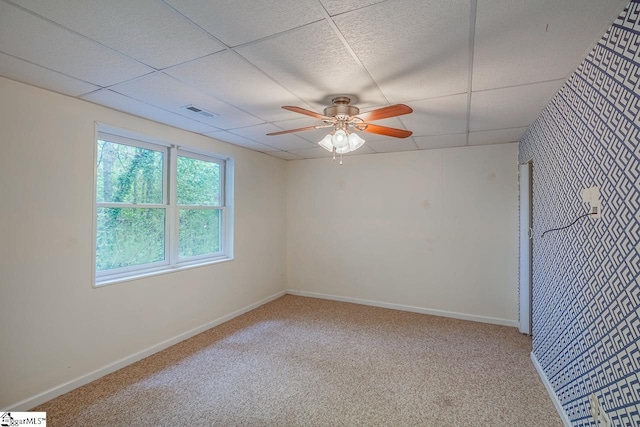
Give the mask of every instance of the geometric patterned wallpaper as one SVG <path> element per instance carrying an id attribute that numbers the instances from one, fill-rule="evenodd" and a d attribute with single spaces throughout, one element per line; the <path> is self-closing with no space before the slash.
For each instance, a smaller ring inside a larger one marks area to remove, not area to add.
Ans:
<path id="1" fill-rule="evenodd" d="M 589 409 L 589 394 L 596 393 L 615 426 L 640 427 L 640 0 L 630 3 L 521 139 L 519 156 L 521 163 L 533 158 L 533 351 L 573 426 L 593 426 Z M 568 224 L 589 210 L 581 201 L 580 190 L 599 185 L 601 194 L 602 219 L 583 218 L 571 228 L 542 235 L 543 231 Z"/>

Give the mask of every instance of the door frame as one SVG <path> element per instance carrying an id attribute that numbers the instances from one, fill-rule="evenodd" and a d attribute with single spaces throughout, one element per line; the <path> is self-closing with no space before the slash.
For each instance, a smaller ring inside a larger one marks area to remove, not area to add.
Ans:
<path id="1" fill-rule="evenodd" d="M 532 303 L 533 287 L 533 268 L 532 264 L 533 246 L 533 166 L 532 158 L 530 160 L 519 165 L 519 329 L 522 334 L 532 335 L 533 331 L 533 307 Z"/>

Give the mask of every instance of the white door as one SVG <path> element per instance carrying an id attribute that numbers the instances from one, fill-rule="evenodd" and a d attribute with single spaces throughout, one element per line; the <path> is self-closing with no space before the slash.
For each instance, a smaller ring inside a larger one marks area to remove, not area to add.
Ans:
<path id="1" fill-rule="evenodd" d="M 519 222 L 519 295 L 520 299 L 519 304 L 519 329 L 521 333 L 532 335 L 532 163 L 528 162 L 520 165 L 519 170 L 519 198 L 520 202 L 519 211 L 520 215 Z"/>

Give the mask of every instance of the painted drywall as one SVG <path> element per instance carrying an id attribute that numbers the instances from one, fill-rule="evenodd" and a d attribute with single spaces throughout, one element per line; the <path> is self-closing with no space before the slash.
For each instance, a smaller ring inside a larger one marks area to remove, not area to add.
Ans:
<path id="1" fill-rule="evenodd" d="M 497 145 L 345 157 L 343 166 L 326 159 L 290 161 L 287 166 L 287 288 L 305 292 L 346 297 L 517 322 L 517 144 Z"/>
<path id="2" fill-rule="evenodd" d="M 575 427 L 594 426 L 589 410 L 589 395 L 594 392 L 610 416 L 614 426 L 640 426 L 640 112 L 638 108 L 640 65 L 638 39 L 640 32 L 640 2 L 632 1 L 522 138 L 520 146 L 520 161 L 533 158 L 533 216 L 534 220 L 533 285 L 533 352 L 564 411 Z M 581 189 L 599 185 L 601 194 L 602 220 L 583 218 L 571 228 L 542 235 L 545 230 L 565 225 L 589 210 L 580 197 Z"/>
<path id="3" fill-rule="evenodd" d="M 2 305 L 0 312 L 0 409 L 87 374 L 127 356 L 214 320 L 284 289 L 286 161 L 118 112 L 89 103 L 0 78 L 0 294 Z M 102 122 L 160 139 L 233 157 L 235 161 L 235 260 L 231 261 L 94 289 L 92 285 L 92 254 L 94 121 Z"/>

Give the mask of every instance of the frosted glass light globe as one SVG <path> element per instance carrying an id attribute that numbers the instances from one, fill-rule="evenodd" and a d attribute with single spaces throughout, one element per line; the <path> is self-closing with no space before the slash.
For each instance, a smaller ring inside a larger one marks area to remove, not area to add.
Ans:
<path id="1" fill-rule="evenodd" d="M 353 151 L 359 148 L 364 144 L 365 140 L 355 133 L 351 133 L 348 137 L 348 139 L 350 151 Z"/>
<path id="2" fill-rule="evenodd" d="M 333 146 L 331 141 L 332 139 L 332 134 L 328 134 L 318 143 L 321 147 L 330 152 L 333 152 Z"/>
<path id="3" fill-rule="evenodd" d="M 345 131 L 343 130 L 337 130 L 334 134 L 332 138 L 332 143 L 336 148 L 337 149 L 342 149 L 348 146 L 348 137 Z"/>

